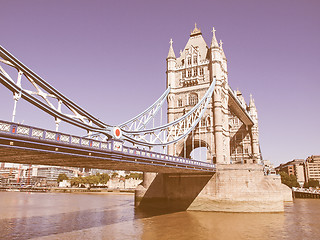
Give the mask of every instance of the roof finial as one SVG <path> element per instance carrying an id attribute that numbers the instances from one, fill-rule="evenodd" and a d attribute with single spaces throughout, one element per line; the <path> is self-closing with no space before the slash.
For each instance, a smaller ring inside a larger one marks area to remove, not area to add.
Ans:
<path id="1" fill-rule="evenodd" d="M 214 27 L 212 29 L 213 36 L 212 37 L 211 48 L 219 48 L 219 47 L 215 34 L 216 31 Z"/>
<path id="2" fill-rule="evenodd" d="M 220 47 L 221 49 L 223 44 L 222 40 L 221 39 L 219 43 Z"/>
<path id="3" fill-rule="evenodd" d="M 173 42 L 172 37 L 169 42 L 170 43 L 169 52 L 167 58 L 167 59 L 170 58 L 174 58 L 175 59 L 176 58 L 175 55 L 172 44 L 173 44 Z"/>
<path id="4" fill-rule="evenodd" d="M 191 32 L 191 35 L 190 36 L 200 35 L 201 33 L 201 29 L 197 27 L 197 25 L 195 22 L 195 27 L 194 28 Z"/>

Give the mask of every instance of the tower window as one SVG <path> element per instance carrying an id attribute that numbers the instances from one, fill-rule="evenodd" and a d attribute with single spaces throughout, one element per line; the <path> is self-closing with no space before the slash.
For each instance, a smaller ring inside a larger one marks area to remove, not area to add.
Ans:
<path id="1" fill-rule="evenodd" d="M 189 105 L 193 106 L 197 104 L 198 102 L 198 95 L 194 93 L 192 94 L 190 94 L 189 97 Z"/>
<path id="2" fill-rule="evenodd" d="M 183 69 L 182 74 L 182 78 L 185 78 L 186 77 L 186 73 Z"/>
<path id="3" fill-rule="evenodd" d="M 191 57 L 188 57 L 188 65 L 191 65 Z"/>
<path id="4" fill-rule="evenodd" d="M 178 99 L 178 107 L 182 107 L 182 99 Z"/>
<path id="5" fill-rule="evenodd" d="M 197 74 L 197 69 L 195 67 L 193 70 L 193 76 L 196 76 Z"/>
<path id="6" fill-rule="evenodd" d="M 202 76 L 204 72 L 203 68 L 200 68 L 199 71 L 199 75 Z"/>
<path id="7" fill-rule="evenodd" d="M 191 77 L 192 75 L 192 70 L 190 70 L 192 69 L 188 70 L 188 76 L 186 77 Z"/>
<path id="8" fill-rule="evenodd" d="M 201 125 L 202 127 L 206 126 L 206 119 L 201 119 Z"/>
<path id="9" fill-rule="evenodd" d="M 196 64 L 197 64 L 197 58 L 196 54 L 193 58 L 193 63 Z"/>

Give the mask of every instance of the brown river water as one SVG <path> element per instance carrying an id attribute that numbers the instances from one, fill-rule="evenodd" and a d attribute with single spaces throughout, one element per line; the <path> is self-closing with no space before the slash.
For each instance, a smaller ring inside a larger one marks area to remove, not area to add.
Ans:
<path id="1" fill-rule="evenodd" d="M 134 196 L 130 194 L 108 194 L 104 195 L 82 194 L 44 193 L 0 192 L 0 240 L 13 239 L 172 239 L 176 240 L 185 239 L 255 239 L 259 240 L 270 239 L 289 239 L 294 240 L 309 239 L 320 240 L 320 199 L 295 199 L 293 203 L 285 203 L 285 213 L 228 213 L 206 212 L 193 212 L 189 211 L 172 213 L 158 212 L 142 212 L 134 209 Z"/>

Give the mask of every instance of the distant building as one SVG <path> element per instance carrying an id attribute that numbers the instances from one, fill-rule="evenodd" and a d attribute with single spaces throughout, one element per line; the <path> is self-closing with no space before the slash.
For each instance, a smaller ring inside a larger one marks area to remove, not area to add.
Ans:
<path id="1" fill-rule="evenodd" d="M 320 155 L 312 155 L 307 158 L 305 162 L 305 169 L 306 179 L 314 179 L 319 181 L 320 183 Z"/>
<path id="2" fill-rule="evenodd" d="M 283 171 L 281 172 L 286 172 L 289 176 L 292 175 L 296 176 L 297 180 L 301 187 L 302 186 L 308 178 L 305 170 L 306 162 L 304 159 L 295 159 L 293 160 L 288 162 L 284 164 L 280 164 L 276 169 L 277 172 Z"/>
<path id="3" fill-rule="evenodd" d="M 37 167 L 33 167 L 33 169 L 32 173 L 33 177 L 42 178 L 44 178 L 46 182 L 46 185 L 50 186 L 54 186 L 57 185 L 57 182 L 56 182 L 59 175 L 60 174 L 66 174 L 68 177 L 69 178 L 75 177 L 76 174 L 74 169 L 64 168 L 64 167 L 44 166 L 39 166 Z"/>

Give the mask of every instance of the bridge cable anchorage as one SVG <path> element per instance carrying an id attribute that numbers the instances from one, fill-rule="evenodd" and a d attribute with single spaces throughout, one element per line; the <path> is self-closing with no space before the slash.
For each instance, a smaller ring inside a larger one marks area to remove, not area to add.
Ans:
<path id="1" fill-rule="evenodd" d="M 149 107 L 144 111 L 135 117 L 119 125 L 119 126 L 122 130 L 131 131 L 136 131 L 140 130 L 145 129 L 147 125 L 151 120 L 152 118 L 153 122 L 153 126 L 154 124 L 154 118 L 157 113 L 158 113 L 159 109 L 162 111 L 162 107 L 171 89 L 169 86 L 164 93 L 160 96 L 156 102 L 155 102 Z"/>
<path id="2" fill-rule="evenodd" d="M 55 120 L 59 119 L 73 125 L 86 130 L 89 132 L 93 132 L 102 134 L 108 137 L 111 137 L 111 132 L 112 126 L 108 125 L 92 115 L 75 103 L 61 93 L 49 84 L 43 79 L 27 67 L 4 48 L 0 46 L 0 64 L 0 83 L 13 92 L 15 100 L 21 97 L 38 108 L 39 108 L 48 114 L 54 117 Z M 6 68 L 15 68 L 18 72 L 18 79 L 16 84 L 5 69 Z M 29 82 L 34 89 L 26 89 L 22 87 L 22 80 Z M 62 105 L 64 106 L 67 112 L 63 113 L 61 109 Z M 15 110 L 14 109 L 13 120 L 14 121 Z"/>
<path id="3" fill-rule="evenodd" d="M 134 144 L 142 145 L 147 146 L 166 146 L 177 142 L 187 136 L 197 125 L 203 116 L 212 97 L 215 85 L 216 80 L 214 79 L 211 84 L 208 90 L 204 96 L 191 110 L 181 117 L 172 122 L 153 128 L 134 131 L 129 131 L 122 128 L 123 134 L 123 139 Z"/>

